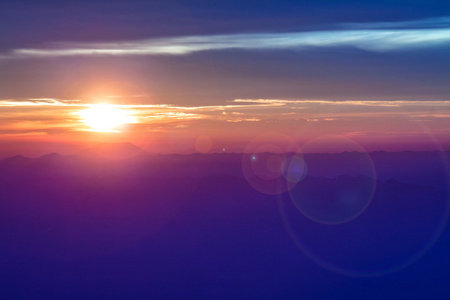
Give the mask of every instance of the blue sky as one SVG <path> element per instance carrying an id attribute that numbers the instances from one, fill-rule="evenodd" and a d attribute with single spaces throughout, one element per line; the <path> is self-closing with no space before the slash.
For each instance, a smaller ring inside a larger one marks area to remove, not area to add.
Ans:
<path id="1" fill-rule="evenodd" d="M 344 100 L 349 99 L 416 99 L 444 100 L 450 95 L 450 89 L 446 83 L 449 77 L 450 17 L 450 4 L 446 1 L 296 1 L 171 1 L 21 1 L 4 3 L 0 13 L 1 77 L 0 90 L 2 99 L 43 97 L 60 98 L 76 98 L 84 90 L 91 90 L 100 77 L 110 82 L 131 81 L 145 93 L 151 94 L 159 103 L 207 104 L 242 98 L 308 98 Z"/>

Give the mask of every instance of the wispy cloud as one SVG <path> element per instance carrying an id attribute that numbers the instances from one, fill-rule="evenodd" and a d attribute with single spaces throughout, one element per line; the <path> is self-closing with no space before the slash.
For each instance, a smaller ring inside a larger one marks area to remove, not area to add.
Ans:
<path id="1" fill-rule="evenodd" d="M 362 106 L 385 107 L 415 106 L 424 106 L 428 107 L 437 106 L 450 107 L 450 101 L 443 100 L 441 101 L 420 101 L 398 100 L 392 100 L 388 101 L 384 100 L 375 101 L 371 100 L 346 100 L 342 101 L 320 100 L 296 100 L 274 99 L 236 99 L 232 102 L 241 103 L 253 103 L 278 105 L 299 104 L 322 104 L 342 106 Z M 305 108 L 304 106 L 299 108 Z"/>
<path id="2" fill-rule="evenodd" d="M 437 18 L 430 18 L 426 19 L 405 21 L 391 22 L 384 22 L 362 23 L 347 23 L 341 24 L 337 27 L 344 29 L 394 29 L 398 29 L 400 28 L 407 29 L 438 28 L 450 28 L 450 17 L 439 17 Z"/>
<path id="3" fill-rule="evenodd" d="M 80 104 L 78 100 L 62 100 L 50 98 L 37 98 L 35 99 L 0 99 L 0 107 L 8 107 L 41 106 L 81 106 L 84 104 Z"/>
<path id="4" fill-rule="evenodd" d="M 79 100 L 75 99 L 68 100 L 49 98 L 34 98 L 30 99 L 0 99 L 0 107 L 25 107 L 48 106 L 55 106 L 80 107 L 89 107 L 96 104 L 94 104 Z M 160 108 L 167 107 L 170 105 L 162 104 L 114 104 L 115 106 L 123 108 L 139 108 L 137 107 L 146 108 Z"/>
<path id="5" fill-rule="evenodd" d="M 102 43 L 86 43 L 60 42 L 51 44 L 44 48 L 24 48 L 12 50 L 9 54 L 4 54 L 2 58 L 40 57 L 102 55 L 181 55 L 201 51 L 233 49 L 259 50 L 292 49 L 300 50 L 312 47 L 321 47 L 319 48 L 348 46 L 371 51 L 389 51 L 423 47 L 430 47 L 450 43 L 450 18 L 440 18 L 403 22 L 395 22 L 344 24 L 332 30 L 268 33 L 256 33 L 176 37 Z"/>
<path id="6" fill-rule="evenodd" d="M 80 112 L 96 104 L 91 103 L 81 100 L 65 100 L 49 98 L 35 98 L 33 99 L 6 99 L 0 100 L 0 106 L 4 111 L 0 118 L 0 127 L 5 130 L 10 131 L 38 130 L 45 131 L 54 127 L 63 128 L 74 131 L 88 130 L 84 124 L 80 116 Z M 261 120 L 255 116 L 254 110 L 264 110 L 264 113 L 269 113 L 270 108 L 283 107 L 284 103 L 236 103 L 230 104 L 226 103 L 222 105 L 200 106 L 185 106 L 165 104 L 110 104 L 117 108 L 127 110 L 129 114 L 136 118 L 138 124 L 154 126 L 173 126 L 184 125 L 202 120 L 234 122 L 243 122 L 241 121 L 254 122 Z"/>
<path id="7" fill-rule="evenodd" d="M 347 101 L 275 99 L 235 99 L 222 105 L 202 106 L 187 106 L 164 104 L 112 104 L 117 107 L 126 110 L 136 119 L 135 123 L 129 125 L 127 135 L 144 138 L 150 133 L 165 133 L 192 127 L 194 132 L 202 132 L 214 129 L 223 132 L 231 132 L 238 136 L 271 130 L 278 130 L 284 132 L 302 132 L 302 136 L 309 137 L 319 134 L 341 134 L 354 132 L 357 127 L 359 132 L 387 132 L 400 123 L 399 131 L 410 130 L 418 121 L 422 122 L 434 132 L 445 132 L 450 114 L 450 101 L 411 101 L 407 100 L 387 101 L 362 101 L 351 100 Z M 80 117 L 79 113 L 93 104 L 78 100 L 65 100 L 41 98 L 17 100 L 11 99 L 0 100 L 2 111 L 0 118 L 0 140 L 16 136 L 22 138 L 39 138 L 44 133 L 50 137 L 58 136 L 79 137 L 89 129 Z"/>

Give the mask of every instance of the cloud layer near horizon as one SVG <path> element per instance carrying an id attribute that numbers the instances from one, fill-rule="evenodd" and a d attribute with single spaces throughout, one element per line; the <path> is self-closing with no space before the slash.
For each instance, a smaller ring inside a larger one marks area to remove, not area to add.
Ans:
<path id="1" fill-rule="evenodd" d="M 128 112 L 137 120 L 135 124 L 130 124 L 124 131 L 110 134 L 102 133 L 92 133 L 89 127 L 81 120 L 79 112 L 93 105 L 79 100 L 38 99 L 12 100 L 0 100 L 3 113 L 0 119 L 1 128 L 0 139 L 32 139 L 53 138 L 69 140 L 82 140 L 88 135 L 95 134 L 102 138 L 114 137 L 138 142 L 153 135 L 176 136 L 183 138 L 187 136 L 213 136 L 217 140 L 227 139 L 231 135 L 235 141 L 248 139 L 255 135 L 270 131 L 283 132 L 291 134 L 300 134 L 303 139 L 326 135 L 344 136 L 362 140 L 373 140 L 387 138 L 406 140 L 426 135 L 436 136 L 440 141 L 449 138 L 450 131 L 446 125 L 450 119 L 450 101 L 346 101 L 271 99 L 235 99 L 223 105 L 200 106 L 121 104 L 114 105 Z"/>

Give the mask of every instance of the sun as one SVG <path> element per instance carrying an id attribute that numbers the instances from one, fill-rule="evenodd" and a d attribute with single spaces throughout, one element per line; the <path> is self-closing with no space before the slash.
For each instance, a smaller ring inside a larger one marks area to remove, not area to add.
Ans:
<path id="1" fill-rule="evenodd" d="M 95 104 L 89 108 L 80 112 L 80 114 L 84 122 L 87 126 L 91 127 L 93 131 L 102 132 L 118 132 L 117 127 L 129 123 L 135 123 L 135 117 L 130 116 L 128 112 L 113 105 L 109 104 Z"/>

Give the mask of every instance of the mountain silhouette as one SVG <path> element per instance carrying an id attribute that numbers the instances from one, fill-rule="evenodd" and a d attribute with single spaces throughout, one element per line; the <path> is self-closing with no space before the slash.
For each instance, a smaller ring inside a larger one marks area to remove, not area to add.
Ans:
<path id="1" fill-rule="evenodd" d="M 367 284 L 380 292 L 397 288 L 386 284 L 394 275 L 404 281 L 411 293 L 437 293 L 442 296 L 448 295 L 450 232 L 445 226 L 449 205 L 446 164 L 439 152 L 391 153 L 370 153 L 378 178 L 365 177 L 354 164 L 368 154 L 356 153 L 303 155 L 312 171 L 288 192 L 278 195 L 266 195 L 253 188 L 242 174 L 242 154 L 174 155 L 128 155 L 140 149 L 128 144 L 109 144 L 74 155 L 63 156 L 54 153 L 33 159 L 20 156 L 0 160 L 0 257 L 2 261 L 0 295 L 23 295 L 22 299 L 60 299 L 68 296 L 55 289 L 55 283 L 77 299 L 124 299 L 130 297 L 130 288 L 138 298 L 175 299 L 300 299 L 315 299 L 322 285 L 339 281 L 351 286 L 340 291 L 349 298 L 359 298 Z M 21 294 L 25 274 L 40 279 L 37 291 Z M 123 155 L 120 159 L 99 152 L 111 149 Z M 95 291 L 90 280 L 85 281 L 86 275 L 96 279 Z M 432 285 L 426 287 L 415 284 L 423 281 Z M 385 275 L 396 268 L 401 271 Z"/>
<path id="2" fill-rule="evenodd" d="M 127 143 L 98 143 L 91 147 L 80 152 L 79 154 L 83 156 L 103 157 L 107 158 L 116 159 L 125 159 L 133 157 L 140 155 L 144 155 L 148 153 L 143 149 L 131 143 Z"/>

